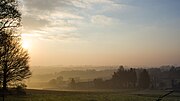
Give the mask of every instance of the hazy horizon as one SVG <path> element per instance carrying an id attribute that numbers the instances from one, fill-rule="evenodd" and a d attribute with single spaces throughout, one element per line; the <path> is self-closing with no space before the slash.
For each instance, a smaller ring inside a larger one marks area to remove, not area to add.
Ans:
<path id="1" fill-rule="evenodd" d="M 23 30 L 22 36 L 23 40 L 23 47 L 29 50 L 30 58 L 30 66 L 41 66 L 64 65 L 76 65 L 110 66 L 114 65 L 137 66 L 145 66 L 149 67 L 153 66 L 170 65 L 180 66 L 180 46 L 179 48 L 180 41 L 180 30 L 178 26 L 180 26 L 180 11 L 179 0 L 146 0 L 148 1 L 140 0 L 86 0 L 24 0 L 20 0 L 21 3 Z"/>
<path id="2" fill-rule="evenodd" d="M 60 101 L 143 101 L 154 100 L 158 101 L 163 100 L 177 101 L 180 97 L 180 10 L 180 0 L 0 0 L 0 59 L 0 96 L 3 101 Z"/>

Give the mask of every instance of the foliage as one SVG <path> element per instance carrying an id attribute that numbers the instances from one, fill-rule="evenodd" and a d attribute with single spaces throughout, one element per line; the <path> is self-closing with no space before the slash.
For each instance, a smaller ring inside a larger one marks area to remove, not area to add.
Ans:
<path id="1" fill-rule="evenodd" d="M 23 85 L 18 85 L 16 88 L 16 94 L 19 95 L 26 95 L 25 88 L 27 86 Z"/>
<path id="2" fill-rule="evenodd" d="M 120 66 L 119 69 L 115 70 L 112 70 L 108 77 L 107 76 L 97 75 L 99 76 L 96 75 L 97 71 L 91 71 L 94 76 L 92 79 L 89 79 L 89 77 L 85 78 L 84 77 L 84 76 L 87 72 L 87 70 L 81 70 L 81 74 L 76 75 L 70 75 L 71 79 L 62 79 L 68 77 L 64 77 L 65 75 L 57 77 L 56 79 L 52 80 L 49 81 L 49 84 L 51 84 L 50 88 L 66 89 L 73 88 L 74 91 L 75 90 L 80 89 L 78 90 L 91 89 L 134 89 L 138 88 L 145 89 L 149 88 L 150 89 L 168 89 L 166 88 L 179 89 L 180 87 L 180 67 L 169 66 L 165 66 L 158 68 L 146 68 L 146 70 L 145 71 L 149 74 L 146 76 L 142 76 L 143 69 L 141 68 L 132 68 L 128 69 L 123 67 L 124 66 Z M 104 74 L 108 72 L 105 72 L 110 70 L 108 70 L 102 70 L 97 72 Z M 75 72 L 73 71 L 67 71 L 67 73 L 72 74 Z M 73 77 L 74 81 L 75 79 L 75 83 L 71 83 Z M 148 83 L 144 85 L 143 86 L 143 81 Z M 48 88 L 50 87 L 45 85 L 44 88 Z M 148 79 L 143 80 L 144 77 Z M 57 73 L 58 75 L 63 72 L 59 72 L 61 73 Z M 82 74 L 83 74 L 82 78 L 81 75 Z M 115 71 L 114 73 L 112 72 Z M 146 81 L 147 80 L 148 80 L 148 82 Z"/>
<path id="3" fill-rule="evenodd" d="M 72 78 L 70 84 L 69 84 L 71 88 L 75 88 L 76 87 L 76 83 L 74 78 Z"/>
<path id="4" fill-rule="evenodd" d="M 119 66 L 121 67 L 116 71 L 118 72 L 114 72 L 114 74 L 112 76 L 112 81 L 115 86 L 115 88 L 134 88 L 136 85 L 137 77 L 135 69 L 131 68 L 129 70 L 125 70 L 123 66 Z"/>
<path id="5" fill-rule="evenodd" d="M 21 81 L 30 77 L 31 73 L 29 69 L 29 65 L 28 64 L 29 60 L 29 56 L 27 50 L 23 49 L 21 43 L 21 35 L 18 31 L 19 26 L 20 28 L 21 20 L 21 14 L 18 9 L 18 4 L 17 0 L 1 0 L 0 3 L 0 24 L 1 22 L 0 31 L 0 77 L 1 85 L 5 91 L 6 89 L 7 91 L 7 86 L 12 85 L 12 83 L 15 83 Z"/>
<path id="6" fill-rule="evenodd" d="M 149 88 L 150 84 L 150 77 L 147 71 L 146 70 L 145 68 L 140 74 L 139 80 L 139 84 L 138 82 L 140 88 Z"/>
<path id="7" fill-rule="evenodd" d="M 1 24 L 0 29 L 1 31 L 5 29 L 14 28 L 18 28 L 20 26 L 21 22 L 21 14 L 18 9 L 18 1 L 16 0 L 1 0 L 0 3 L 0 22 Z"/>
<path id="8" fill-rule="evenodd" d="M 22 81 L 22 80 L 30 77 L 31 73 L 29 69 L 28 60 L 29 62 L 29 57 L 27 51 L 23 49 L 20 42 L 21 38 L 17 36 L 14 36 L 13 32 L 11 31 L 1 31 L 0 38 L 4 40 L 1 40 L 1 44 L 0 49 L 1 49 L 0 54 L 0 62 L 1 78 L 2 76 L 1 80 L 3 83 L 3 87 L 6 87 L 7 83 L 13 83 L 18 81 Z"/>

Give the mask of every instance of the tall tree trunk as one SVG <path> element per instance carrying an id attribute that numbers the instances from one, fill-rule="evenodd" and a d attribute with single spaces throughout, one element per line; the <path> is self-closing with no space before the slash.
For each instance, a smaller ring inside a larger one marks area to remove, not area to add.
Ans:
<path id="1" fill-rule="evenodd" d="M 7 64 L 4 65 L 4 69 L 3 72 L 4 70 L 3 79 L 3 101 L 5 101 L 5 97 L 7 92 L 7 74 L 6 76 L 7 72 Z"/>
<path id="2" fill-rule="evenodd" d="M 3 90 L 5 94 L 7 90 L 7 60 L 4 65 L 4 68 L 3 73 L 4 71 L 3 76 Z"/>
<path id="3" fill-rule="evenodd" d="M 3 90 L 6 91 L 7 89 L 7 82 L 6 73 L 4 73 L 3 82 Z"/>

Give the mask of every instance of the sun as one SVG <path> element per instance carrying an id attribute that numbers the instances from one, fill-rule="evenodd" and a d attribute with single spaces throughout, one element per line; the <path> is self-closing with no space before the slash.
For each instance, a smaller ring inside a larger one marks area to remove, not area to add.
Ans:
<path id="1" fill-rule="evenodd" d="M 23 40 L 22 43 L 22 47 L 25 49 L 29 49 L 30 48 L 30 44 L 27 40 Z"/>

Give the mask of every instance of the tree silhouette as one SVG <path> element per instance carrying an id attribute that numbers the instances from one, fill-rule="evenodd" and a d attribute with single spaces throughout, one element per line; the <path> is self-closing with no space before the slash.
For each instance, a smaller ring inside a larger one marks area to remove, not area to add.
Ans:
<path id="1" fill-rule="evenodd" d="M 112 76 L 113 87 L 114 86 L 116 88 L 135 88 L 136 83 L 137 79 L 136 73 L 135 69 L 131 68 L 129 70 L 127 69 L 125 70 L 123 66 L 120 66 L 118 70 L 115 72 L 114 73 Z"/>
<path id="2" fill-rule="evenodd" d="M 103 79 L 101 78 L 97 78 L 93 80 L 95 87 L 96 88 L 103 88 L 105 84 L 104 83 Z"/>
<path id="3" fill-rule="evenodd" d="M 128 74 L 129 76 L 128 80 L 129 78 L 129 84 L 130 82 L 129 86 L 133 88 L 135 88 L 137 80 L 137 77 L 135 69 L 131 68 L 130 69 Z"/>
<path id="4" fill-rule="evenodd" d="M 114 72 L 114 74 L 112 76 L 113 87 L 116 88 L 122 88 L 125 82 L 126 82 L 125 77 L 125 71 L 123 66 L 120 66 L 116 72 Z"/>
<path id="5" fill-rule="evenodd" d="M 76 83 L 74 78 L 72 78 L 70 84 L 69 84 L 72 89 L 74 89 L 76 87 Z"/>
<path id="6" fill-rule="evenodd" d="M 25 79 L 30 77 L 31 76 L 31 72 L 30 72 L 28 63 L 29 59 L 29 56 L 27 50 L 23 49 L 21 43 L 21 34 L 19 33 L 19 29 L 21 25 L 21 14 L 18 9 L 18 4 L 17 0 L 1 0 L 0 3 L 0 78 L 1 76 L 0 80 L 4 91 L 6 91 L 8 86 L 12 85 L 13 84 L 18 83 Z"/>
<path id="7" fill-rule="evenodd" d="M 139 86 L 140 88 L 144 88 L 144 89 L 149 87 L 150 83 L 150 77 L 146 69 L 142 69 L 144 70 L 140 73 L 139 80 Z"/>
<path id="8" fill-rule="evenodd" d="M 3 29 L 18 28 L 21 24 L 21 14 L 19 10 L 18 9 L 18 1 L 16 0 L 1 0 L 0 3 L 0 31 L 5 30 Z"/>

